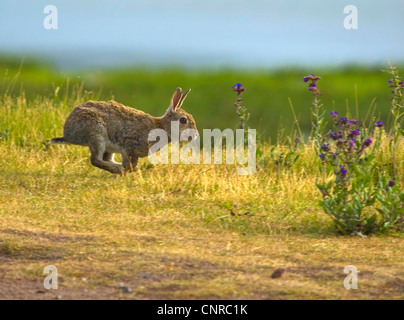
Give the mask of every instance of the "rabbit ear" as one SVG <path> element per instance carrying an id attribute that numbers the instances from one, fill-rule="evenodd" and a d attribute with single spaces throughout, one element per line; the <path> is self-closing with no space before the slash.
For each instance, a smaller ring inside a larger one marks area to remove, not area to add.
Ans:
<path id="1" fill-rule="evenodd" d="M 182 99 L 181 92 L 182 94 L 182 90 L 181 88 L 177 88 L 174 93 L 171 99 L 169 107 L 167 111 L 173 111 L 173 112 L 179 109 L 181 100 Z"/>
<path id="2" fill-rule="evenodd" d="M 188 89 L 184 94 L 182 94 L 180 101 L 177 107 L 179 109 L 182 105 L 186 97 L 191 90 L 192 89 Z"/>

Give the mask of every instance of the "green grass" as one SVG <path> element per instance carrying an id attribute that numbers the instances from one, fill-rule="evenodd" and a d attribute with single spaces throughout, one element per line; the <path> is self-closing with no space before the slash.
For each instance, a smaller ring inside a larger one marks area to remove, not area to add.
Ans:
<path id="1" fill-rule="evenodd" d="M 3 94 L 9 83 L 4 82 L 0 102 L 0 191 L 0 299 L 26 298 L 51 299 L 58 295 L 65 299 L 241 299 L 404 299 L 404 238 L 402 233 L 363 238 L 337 236 L 332 222 L 319 206 L 320 194 L 314 185 L 319 176 L 318 160 L 310 143 L 305 144 L 298 150 L 300 157 L 291 168 L 282 168 L 270 161 L 267 167 L 250 176 L 237 176 L 236 165 L 149 165 L 147 159 L 142 159 L 136 172 L 123 176 L 112 175 L 90 165 L 88 149 L 75 146 L 49 146 L 44 143 L 47 139 L 61 135 L 64 120 L 73 106 L 99 94 L 84 92 L 79 86 L 66 92 L 62 88 L 56 96 L 48 81 L 25 82 L 23 70 L 16 83 L 24 83 L 24 88 L 32 90 L 25 94 L 17 90 Z M 297 112 L 308 116 L 310 98 L 300 76 L 293 81 L 292 73 L 276 79 L 275 74 L 224 72 L 194 74 L 177 71 L 137 71 L 137 77 L 127 75 L 127 88 L 132 88 L 134 96 L 121 86 L 125 81 L 122 73 L 104 73 L 86 88 L 104 83 L 103 93 L 116 88 L 115 99 L 130 104 L 132 98 L 153 113 L 161 113 L 173 88 L 179 85 L 193 88 L 186 109 L 195 114 L 199 129 L 236 125 L 231 88 L 233 82 L 242 81 L 249 91 L 244 95 L 254 119 L 260 111 L 278 126 L 279 116 L 289 114 L 287 96 L 292 97 Z M 56 265 L 59 275 L 59 290 L 43 290 L 43 270 L 46 265 Z M 343 268 L 354 264 L 359 270 L 359 290 L 345 290 Z M 387 90 L 386 99 L 379 104 L 388 105 L 388 89 L 382 75 L 369 72 L 367 84 L 375 87 L 369 96 Z M 332 75 L 324 75 L 324 92 L 339 88 L 346 94 L 354 77 L 345 77 L 349 84 L 325 80 Z M 266 155 L 274 145 L 275 152 L 288 151 L 287 145 L 265 143 L 262 147 Z M 385 161 L 389 156 L 387 136 L 379 153 Z M 404 151 L 400 148 L 398 176 L 403 177 Z M 283 277 L 272 280 L 271 275 L 278 267 L 287 269 Z M 117 288 L 121 283 L 131 288 L 132 292 L 124 293 Z M 50 72 L 56 87 L 63 77 Z M 294 85 L 283 88 L 290 80 Z M 358 97 L 363 98 L 358 84 Z"/>

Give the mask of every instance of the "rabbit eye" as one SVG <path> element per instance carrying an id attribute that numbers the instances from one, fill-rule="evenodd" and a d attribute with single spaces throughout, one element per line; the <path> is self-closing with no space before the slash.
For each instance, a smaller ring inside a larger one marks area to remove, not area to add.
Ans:
<path id="1" fill-rule="evenodd" d="M 187 118 L 183 117 L 181 118 L 180 119 L 180 123 L 184 124 L 187 123 Z"/>

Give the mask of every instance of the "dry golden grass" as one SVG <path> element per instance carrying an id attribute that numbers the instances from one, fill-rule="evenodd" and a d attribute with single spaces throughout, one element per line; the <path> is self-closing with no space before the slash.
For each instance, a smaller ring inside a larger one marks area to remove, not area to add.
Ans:
<path id="1" fill-rule="evenodd" d="M 141 160 L 138 171 L 124 176 L 116 176 L 90 166 L 88 149 L 74 146 L 45 146 L 42 142 L 61 133 L 61 125 L 68 109 L 65 105 L 46 100 L 29 103 L 22 98 L 18 101 L 3 98 L 1 109 L 6 114 L 1 123 L 8 137 L 0 143 L 0 290 L 0 299 L 30 298 L 49 299 L 59 296 L 65 299 L 161 299 L 375 299 L 404 299 L 404 238 L 402 234 L 362 238 L 336 236 L 332 223 L 319 206 L 320 195 L 314 184 L 318 176 L 317 160 L 311 147 L 306 145 L 300 150 L 301 156 L 292 169 L 278 169 L 273 166 L 249 176 L 238 176 L 235 165 L 149 165 L 147 159 Z M 59 289 L 47 291 L 42 287 L 45 265 L 56 265 L 59 273 Z M 359 290 L 345 290 L 343 267 L 354 264 L 359 270 Z M 286 268 L 283 277 L 272 279 L 271 275 L 277 268 Z M 126 294 L 117 288 L 122 283 L 132 291 Z"/>
<path id="2" fill-rule="evenodd" d="M 143 160 L 138 171 L 125 177 L 115 176 L 92 167 L 89 163 L 87 150 L 78 147 L 64 146 L 44 151 L 28 151 L 2 145 L 1 150 L 0 213 L 0 298 L 51 298 L 57 295 L 67 298 L 195 298 L 297 299 L 404 298 L 404 240 L 402 236 L 376 237 L 339 237 L 334 235 L 331 222 L 318 206 L 319 195 L 314 186 L 315 177 L 313 173 L 285 171 L 281 177 L 260 173 L 247 177 L 238 176 L 234 166 L 216 166 L 164 165 L 148 168 L 147 160 Z M 57 266 L 60 277 L 59 290 L 43 293 L 43 268 L 50 264 Z M 354 264 L 359 270 L 359 290 L 346 290 L 343 286 L 343 267 Z M 278 268 L 286 268 L 286 275 L 278 279 L 272 279 L 271 274 Z M 121 282 L 132 289 L 131 293 L 123 293 L 116 288 Z M 242 215 L 232 217 L 230 210 Z"/>

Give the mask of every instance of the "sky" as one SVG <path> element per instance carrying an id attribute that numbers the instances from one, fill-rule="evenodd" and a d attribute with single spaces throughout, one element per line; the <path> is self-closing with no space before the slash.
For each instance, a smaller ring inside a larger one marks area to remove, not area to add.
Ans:
<path id="1" fill-rule="evenodd" d="M 53 62 L 62 68 L 103 67 L 131 64 L 144 64 L 153 66 L 168 65 L 178 65 L 192 67 L 218 66 L 233 67 L 277 67 L 285 65 L 341 65 L 349 63 L 374 64 L 386 64 L 388 59 L 394 63 L 404 61 L 404 0 L 359 0 L 355 1 L 293 0 L 276 1 L 268 0 L 207 0 L 201 1 L 169 0 L 0 0 L 0 53 L 14 53 L 20 56 L 34 55 Z M 51 4 L 58 9 L 58 30 L 48 30 L 44 28 L 45 6 Z M 343 12 L 346 5 L 356 5 L 358 12 L 358 29 L 344 29 L 344 20 L 348 14 Z"/>

